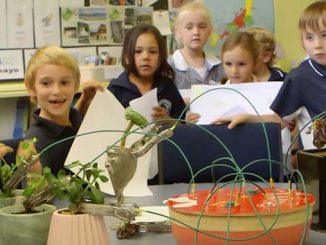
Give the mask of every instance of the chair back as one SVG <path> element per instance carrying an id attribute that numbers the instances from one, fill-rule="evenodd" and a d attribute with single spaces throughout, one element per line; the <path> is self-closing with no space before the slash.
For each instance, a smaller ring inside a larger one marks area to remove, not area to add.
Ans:
<path id="1" fill-rule="evenodd" d="M 247 167 L 243 172 L 246 172 L 245 179 L 252 180 L 263 181 L 252 174 L 256 174 L 269 181 L 271 173 L 275 182 L 280 180 L 284 177 L 280 175 L 281 171 L 282 153 L 281 132 L 280 125 L 276 123 L 264 123 L 266 129 L 270 150 L 270 159 L 271 159 L 281 164 L 272 164 L 270 173 L 270 163 L 264 131 L 261 123 L 247 123 L 238 126 L 231 130 L 227 128 L 227 125 L 201 125 L 200 127 L 196 125 L 178 125 L 172 137 L 168 140 L 162 141 L 158 146 L 159 184 L 182 183 L 190 183 L 192 175 L 185 159 L 186 157 L 192 169 L 194 174 L 206 166 L 211 166 L 217 159 L 226 158 L 215 163 L 222 164 L 227 166 L 210 167 L 199 174 L 195 179 L 195 183 L 217 181 L 222 177 L 233 173 L 237 173 L 239 169 L 258 159 L 265 159 Z M 222 180 L 223 182 L 235 179 L 236 174 Z M 178 149 L 170 140 L 174 142 L 183 151 L 184 156 Z M 231 159 L 239 166 L 237 168 Z"/>

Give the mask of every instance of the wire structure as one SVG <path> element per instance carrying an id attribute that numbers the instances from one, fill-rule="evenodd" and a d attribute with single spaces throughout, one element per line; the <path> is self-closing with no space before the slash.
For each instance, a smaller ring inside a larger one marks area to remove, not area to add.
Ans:
<path id="1" fill-rule="evenodd" d="M 232 153 L 218 136 L 201 126 L 193 124 L 216 140 L 216 144 L 220 145 L 226 150 L 226 155 L 216 159 L 206 166 L 195 173 L 185 154 L 182 150 L 176 143 L 169 139 L 165 139 L 173 145 L 180 153 L 184 159 L 188 170 L 191 175 L 191 179 L 187 190 L 182 196 L 186 196 L 196 201 L 203 192 L 196 192 L 196 178 L 201 172 L 219 168 L 227 168 L 232 170 L 233 172 L 212 181 L 212 187 L 205 192 L 205 196 L 199 210 L 197 209 L 195 224 L 190 224 L 185 220 L 167 216 L 144 209 L 141 211 L 165 217 L 171 221 L 173 230 L 176 227 L 181 226 L 189 231 L 192 239 L 192 244 L 207 244 L 202 242 L 203 237 L 208 237 L 214 239 L 212 244 L 226 244 L 255 243 L 257 239 L 264 236 L 268 237 L 270 244 L 280 244 L 277 237 L 273 236 L 273 229 L 277 228 L 278 223 L 282 215 L 281 205 L 284 204 L 284 199 L 280 199 L 280 189 L 276 188 L 274 182 L 272 175 L 272 165 L 278 165 L 283 166 L 282 162 L 278 162 L 271 159 L 270 148 L 267 132 L 262 119 L 260 123 L 264 134 L 268 158 L 266 159 L 257 159 L 247 164 L 241 168 L 234 158 Z M 303 244 L 307 229 L 309 228 L 312 212 L 312 207 L 314 203 L 314 198 L 307 193 L 303 177 L 299 170 L 294 170 L 288 179 L 287 187 L 284 191 L 286 192 L 288 200 L 287 204 L 290 208 L 286 210 L 286 214 L 290 212 L 291 207 L 303 210 L 304 214 L 301 221 L 302 227 L 300 231 L 300 244 Z M 228 198 L 222 202 L 224 210 L 223 214 L 215 213 L 217 219 L 223 215 L 226 221 L 222 230 L 215 233 L 201 228 L 201 225 L 207 216 L 207 211 L 212 203 L 216 202 L 216 197 L 223 194 Z M 233 224 L 243 217 L 235 211 L 241 209 L 242 200 L 244 196 L 247 203 L 247 207 L 250 207 L 251 217 L 256 220 L 260 226 L 260 230 L 256 233 L 246 234 L 242 236 L 234 236 L 234 229 Z M 257 174 L 247 171 L 248 167 L 252 165 L 259 164 L 264 161 L 268 161 L 270 178 L 269 182 L 262 178 Z M 266 203 L 272 203 L 268 210 L 271 220 L 267 224 L 264 218 L 265 213 L 260 212 L 254 199 L 254 195 L 259 195 L 266 200 L 270 200 Z M 69 137 L 54 143 L 50 145 L 40 152 L 38 156 L 49 150 L 54 146 L 64 141 L 84 136 L 90 134 L 119 132 L 124 133 L 122 130 L 98 130 Z M 110 145 L 91 161 L 91 163 L 95 162 L 103 155 L 131 134 L 144 134 L 141 127 L 137 127 Z M 195 99 L 184 109 L 183 114 L 189 109 L 190 105 L 202 96 L 214 90 L 231 90 L 243 98 L 254 110 L 259 117 L 261 117 L 251 102 L 242 94 L 233 88 L 216 88 L 207 91 L 200 95 Z M 171 122 L 175 125 L 179 123 L 185 123 L 181 114 L 179 119 L 160 120 L 149 123 L 144 127 L 158 123 Z M 246 178 L 253 175 L 260 182 L 254 182 Z M 170 212 L 178 209 L 173 207 L 174 203 L 170 201 Z M 298 138 L 303 129 L 298 133 L 293 140 Z M 325 112 L 312 119 L 314 120 L 325 114 Z M 233 164 L 231 165 L 223 163 L 227 160 Z M 287 162 L 288 153 L 293 143 L 287 152 L 285 162 Z M 285 170 L 289 172 L 291 171 L 284 165 Z M 177 241 L 181 244 L 187 244 L 179 240 Z M 231 177 L 234 179 L 230 181 L 226 179 Z M 300 185 L 303 190 L 298 190 Z M 293 177 L 297 174 L 297 178 Z M 309 123 L 304 126 L 307 127 Z"/>
<path id="2" fill-rule="evenodd" d="M 258 159 L 250 162 L 241 168 L 227 147 L 217 136 L 212 134 L 198 124 L 197 126 L 203 130 L 203 133 L 208 133 L 215 139 L 217 144 L 221 145 L 226 150 L 226 156 L 215 159 L 211 164 L 194 173 L 186 156 L 176 144 L 168 139 L 169 142 L 175 146 L 183 157 L 192 176 L 189 185 L 187 193 L 179 196 L 186 196 L 192 199 L 196 200 L 196 195 L 200 196 L 201 192 L 196 193 L 195 188 L 196 177 L 202 172 L 214 168 L 228 168 L 234 171 L 213 182 L 212 187 L 204 196 L 204 203 L 201 204 L 201 210 L 196 209 L 195 213 L 191 207 L 190 216 L 195 216 L 195 222 L 191 224 L 187 223 L 190 218 L 186 215 L 177 215 L 177 217 L 182 217 L 186 220 L 175 219 L 170 215 L 170 219 L 175 230 L 176 239 L 181 244 L 189 244 L 189 238 L 185 243 L 181 237 L 176 234 L 181 231 L 185 227 L 193 232 L 184 233 L 194 238 L 192 244 L 241 244 L 237 242 L 248 244 L 262 240 L 255 240 L 266 235 L 271 244 L 279 244 L 279 237 L 273 236 L 273 228 L 278 229 L 278 223 L 283 215 L 281 208 L 284 202 L 279 195 L 280 189 L 275 188 L 272 173 L 272 165 L 275 164 L 283 166 L 286 172 L 290 172 L 290 170 L 280 162 L 276 162 L 271 159 L 270 148 L 267 132 L 264 124 L 261 118 L 261 124 L 265 137 L 268 159 Z M 296 209 L 304 209 L 304 214 L 301 218 L 302 227 L 299 242 L 302 244 L 306 235 L 312 213 L 312 207 L 314 203 L 314 198 L 306 192 L 306 190 L 303 177 L 299 170 L 294 170 L 288 178 L 288 187 L 284 191 L 286 193 L 288 204 L 295 211 L 294 202 L 300 202 L 301 206 Z M 235 234 L 233 223 L 237 223 L 237 219 L 242 219 L 243 215 L 235 210 L 241 209 L 241 199 L 244 198 L 249 204 L 252 213 L 248 215 L 257 220 L 260 227 L 260 231 L 250 234 L 243 232 L 243 235 Z M 224 212 L 220 210 L 215 210 L 216 222 L 220 224 L 219 220 L 223 214 L 226 219 L 225 226 L 217 231 L 220 232 L 208 231 L 201 228 L 204 219 L 215 214 L 207 212 L 213 199 L 224 194 L 223 191 L 227 190 L 228 198 L 220 203 L 223 204 Z M 270 181 L 268 182 L 257 174 L 247 171 L 248 167 L 268 160 L 269 167 Z M 259 192 L 265 200 L 267 195 L 272 198 L 267 202 L 269 215 L 273 218 L 267 225 L 264 217 L 267 213 L 261 213 L 253 199 Z M 207 91 L 200 95 L 190 103 L 184 112 L 188 109 L 189 106 L 202 96 L 214 90 L 231 90 L 241 96 L 245 101 L 249 103 L 259 117 L 261 117 L 253 105 L 245 96 L 235 89 L 229 88 L 217 88 Z M 287 162 L 288 154 L 294 142 L 299 136 L 302 130 L 296 135 L 287 152 L 285 162 Z M 170 213 L 175 213 L 178 208 L 173 208 L 173 200 L 169 205 Z M 247 176 L 254 176 L 260 182 L 253 182 L 246 179 Z M 293 183 L 299 183 L 303 190 L 299 190 L 296 184 L 297 190 L 293 190 Z M 226 160 L 230 161 L 234 165 L 222 164 Z M 216 240 L 205 240 L 204 236 L 215 239 Z M 326 113 L 322 113 L 312 120 L 315 120 Z M 233 181 L 225 181 L 229 177 L 233 177 Z M 180 213 L 187 212 L 187 208 L 184 208 Z M 298 175 L 296 180 L 294 175 Z M 273 209 L 270 205 L 274 205 Z"/>

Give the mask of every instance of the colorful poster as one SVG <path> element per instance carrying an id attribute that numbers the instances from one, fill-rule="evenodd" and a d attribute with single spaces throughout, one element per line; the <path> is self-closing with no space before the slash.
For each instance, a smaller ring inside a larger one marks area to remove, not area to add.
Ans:
<path id="1" fill-rule="evenodd" d="M 107 8 L 102 7 L 92 8 L 68 8 L 62 8 L 61 13 L 62 46 L 80 46 L 91 45 L 108 44 L 108 29 L 107 12 Z"/>

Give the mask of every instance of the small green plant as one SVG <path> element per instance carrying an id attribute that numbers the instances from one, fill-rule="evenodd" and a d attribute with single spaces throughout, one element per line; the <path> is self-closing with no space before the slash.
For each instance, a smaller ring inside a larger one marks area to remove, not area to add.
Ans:
<path id="1" fill-rule="evenodd" d="M 17 168 L 18 166 L 15 164 L 9 164 L 3 159 L 1 159 L 0 164 L 0 181 L 1 181 L 0 185 L 3 186 L 13 174 Z M 0 194 L 0 198 L 9 197 L 15 196 L 14 195 L 14 193 L 10 190 L 7 191 L 1 190 Z"/>
<path id="2" fill-rule="evenodd" d="M 69 213 L 74 214 L 79 213 L 81 203 L 88 202 L 96 204 L 104 204 L 104 195 L 101 191 L 98 181 L 107 182 L 108 178 L 102 174 L 103 170 L 98 169 L 97 163 L 93 163 L 83 164 L 77 161 L 65 166 L 68 170 L 79 166 L 79 170 L 74 174 L 70 173 L 68 175 L 64 169 L 60 170 L 56 176 L 53 175 L 48 167 L 44 168 L 42 176 L 37 178 L 37 176 L 32 176 L 31 180 L 23 194 L 28 197 L 24 204 L 26 210 L 30 210 L 39 205 L 51 199 L 55 196 L 61 199 L 69 199 L 69 205 L 68 209 Z"/>
<path id="3" fill-rule="evenodd" d="M 21 180 L 25 177 L 27 172 L 28 166 L 24 167 L 24 163 L 25 157 L 30 157 L 33 153 L 32 143 L 36 143 L 36 138 L 31 140 L 25 140 L 21 142 L 20 146 L 21 152 L 20 150 L 21 155 L 17 155 L 15 163 L 7 163 L 2 156 L 0 159 L 0 185 L 2 188 L 0 194 L 0 198 L 10 197 L 14 196 L 14 191 L 17 187 Z"/>

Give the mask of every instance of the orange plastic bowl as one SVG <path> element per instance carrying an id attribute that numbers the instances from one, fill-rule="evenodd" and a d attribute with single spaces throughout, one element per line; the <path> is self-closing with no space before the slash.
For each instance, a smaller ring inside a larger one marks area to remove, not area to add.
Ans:
<path id="1" fill-rule="evenodd" d="M 175 201 L 168 202 L 173 234 L 179 245 L 189 245 L 193 244 L 204 245 L 211 245 L 226 244 L 226 240 L 230 240 L 227 244 L 231 245 L 256 244 L 280 244 L 289 245 L 300 244 L 309 229 L 315 200 L 312 195 L 297 191 L 288 192 L 288 190 L 264 188 L 266 189 L 248 190 L 242 189 L 239 195 L 239 189 L 222 188 L 210 195 L 211 190 L 198 191 L 193 194 L 188 193 L 175 196 L 174 198 L 182 197 L 186 197 L 197 200 L 197 205 L 189 207 L 177 207 L 178 203 Z"/>

